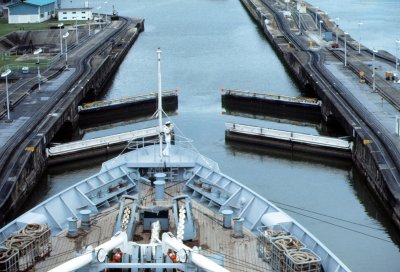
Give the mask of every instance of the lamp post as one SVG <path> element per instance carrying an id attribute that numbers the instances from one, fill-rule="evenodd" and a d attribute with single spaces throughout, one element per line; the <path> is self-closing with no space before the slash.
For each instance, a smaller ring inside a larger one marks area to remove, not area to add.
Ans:
<path id="1" fill-rule="evenodd" d="M 302 35 L 302 31 L 301 20 L 301 15 L 300 8 L 298 9 L 299 21 L 299 29 L 300 35 Z"/>
<path id="2" fill-rule="evenodd" d="M 320 31 L 319 35 L 321 39 L 322 37 L 322 25 L 323 21 L 321 19 L 319 22 L 319 29 L 320 30 L 319 33 Z"/>
<path id="3" fill-rule="evenodd" d="M 106 0 L 104 3 L 106 8 L 105 9 L 105 21 L 107 24 L 107 6 L 108 2 Z"/>
<path id="4" fill-rule="evenodd" d="M 75 18 L 76 22 L 75 26 L 76 32 L 76 44 L 78 45 L 79 44 L 78 29 L 77 21 L 77 17 L 72 17 Z"/>
<path id="5" fill-rule="evenodd" d="M 398 52 L 399 50 L 400 40 L 396 40 L 396 61 L 395 68 L 396 75 L 397 77 L 397 73 L 399 64 Z"/>
<path id="6" fill-rule="evenodd" d="M 41 89 L 41 83 L 40 66 L 40 54 L 42 51 L 42 49 L 40 48 L 38 49 L 36 49 L 33 54 L 36 55 L 37 55 L 37 63 L 36 61 L 38 74 L 37 77 L 38 75 L 38 91 L 42 90 Z"/>
<path id="7" fill-rule="evenodd" d="M 348 33 L 346 32 L 344 32 L 344 42 L 345 40 L 344 45 L 344 56 L 345 54 L 344 64 L 345 68 L 347 65 L 347 37 Z"/>
<path id="8" fill-rule="evenodd" d="M 336 26 L 336 44 L 338 44 L 338 34 L 339 22 L 340 18 L 336 17 L 338 18 L 335 18 Z"/>
<path id="9" fill-rule="evenodd" d="M 68 35 L 69 37 L 69 32 L 67 32 L 67 33 L 63 35 L 63 37 L 65 40 L 65 57 L 66 65 L 66 69 L 68 69 L 68 52 L 67 39 Z"/>
<path id="10" fill-rule="evenodd" d="M 359 36 L 358 49 L 358 53 L 361 54 L 361 25 L 363 25 L 363 23 L 361 22 L 358 23 L 359 32 Z"/>
<path id="11" fill-rule="evenodd" d="M 62 34 L 61 30 L 64 25 L 65 24 L 61 23 L 57 25 L 59 27 L 60 31 L 60 58 L 63 53 L 62 46 Z"/>
<path id="12" fill-rule="evenodd" d="M 97 8 L 98 12 L 99 21 L 100 23 L 101 29 L 102 31 L 102 21 L 101 23 L 100 20 L 100 12 L 101 6 L 100 6 Z"/>
<path id="13" fill-rule="evenodd" d="M 10 116 L 9 101 L 8 84 L 8 75 L 12 72 L 10 71 L 12 70 L 8 69 L 0 75 L 2 76 L 0 77 L 5 77 L 6 81 L 6 86 L 5 84 L 6 92 L 6 103 L 7 105 L 6 104 L 7 110 L 7 121 L 9 122 L 11 121 Z"/>
<path id="14" fill-rule="evenodd" d="M 318 12 L 319 8 L 317 7 L 315 7 L 315 22 L 317 28 L 318 26 Z"/>
<path id="15" fill-rule="evenodd" d="M 373 71 L 372 75 L 373 79 L 373 92 L 377 91 L 376 90 L 375 74 L 375 54 L 379 52 L 374 48 L 373 49 L 373 60 L 372 58 L 373 64 Z"/>

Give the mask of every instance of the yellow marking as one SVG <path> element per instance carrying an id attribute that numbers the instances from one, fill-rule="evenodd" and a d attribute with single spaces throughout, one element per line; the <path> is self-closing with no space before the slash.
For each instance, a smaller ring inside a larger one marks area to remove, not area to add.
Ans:
<path id="1" fill-rule="evenodd" d="M 370 144 L 374 141 L 368 139 L 364 139 L 363 142 L 364 145 Z"/>
<path id="2" fill-rule="evenodd" d="M 24 149 L 27 151 L 35 152 L 33 151 L 35 151 L 35 147 L 31 146 L 29 146 Z"/>

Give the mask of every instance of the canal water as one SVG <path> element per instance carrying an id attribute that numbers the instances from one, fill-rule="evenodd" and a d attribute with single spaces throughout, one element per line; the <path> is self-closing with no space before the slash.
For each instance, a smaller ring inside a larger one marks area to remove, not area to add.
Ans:
<path id="1" fill-rule="evenodd" d="M 105 99 L 126 97 L 155 91 L 157 87 L 157 77 L 156 48 L 162 47 L 162 61 L 163 89 L 179 89 L 179 105 L 178 114 L 171 117 L 177 128 L 194 141 L 194 146 L 203 154 L 217 161 L 223 171 L 278 205 L 306 227 L 346 264 L 354 271 L 400 271 L 399 237 L 383 210 L 366 187 L 365 182 L 350 162 L 329 161 L 324 158 L 312 158 L 299 155 L 225 143 L 224 138 L 224 122 L 234 122 L 315 134 L 320 134 L 319 126 L 289 122 L 285 120 L 255 119 L 225 113 L 221 106 L 221 88 L 243 89 L 295 96 L 303 95 L 262 34 L 238 0 L 165 0 L 161 1 L 149 0 L 126 1 L 112 1 L 120 15 L 145 18 L 145 29 L 127 56 L 111 83 Z M 342 28 L 347 27 L 350 33 L 357 30 L 359 18 L 364 20 L 363 31 L 367 32 L 367 25 L 387 29 L 380 37 L 386 37 L 397 31 L 399 7 L 398 0 L 372 1 L 353 0 L 333 1 L 313 0 L 312 3 L 341 18 Z M 101 167 L 99 163 L 88 163 L 49 169 L 35 195 L 40 195 L 39 199 L 31 199 L 30 205 L 96 172 Z M 156 125 L 153 121 L 138 123 L 127 121 L 85 132 L 84 138 L 91 138 Z M 378 38 L 367 37 L 365 32 L 363 41 L 367 45 L 388 50 L 394 54 L 396 49 L 387 42 L 373 44 Z M 344 6 L 338 3 L 345 3 L 354 14 L 344 11 Z M 390 26 L 382 19 L 393 15 Z M 370 28 L 369 33 L 379 35 Z M 385 8 L 379 5 L 385 1 Z"/>

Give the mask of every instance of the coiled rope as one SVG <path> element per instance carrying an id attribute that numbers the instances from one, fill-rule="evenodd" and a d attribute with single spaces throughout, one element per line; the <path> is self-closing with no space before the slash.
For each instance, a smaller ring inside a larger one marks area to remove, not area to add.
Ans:
<path id="1" fill-rule="evenodd" d="M 283 237 L 285 238 L 281 238 L 274 241 L 274 244 L 282 251 L 286 251 L 290 250 L 303 248 L 304 246 L 300 241 L 294 238 L 290 237 Z"/>
<path id="2" fill-rule="evenodd" d="M 289 257 L 297 263 L 312 262 L 318 262 L 319 260 L 319 258 L 313 254 L 309 252 L 303 251 L 290 251 L 286 253 Z"/>
<path id="3" fill-rule="evenodd" d="M 48 226 L 45 224 L 27 224 L 24 229 L 19 232 L 23 235 L 25 235 L 35 237 L 37 237 L 41 235 L 48 230 Z"/>
<path id="4" fill-rule="evenodd" d="M 285 236 L 290 235 L 290 233 L 284 230 L 278 230 L 268 229 L 264 231 L 264 235 L 269 236 L 267 237 L 272 237 Z"/>
<path id="5" fill-rule="evenodd" d="M 15 248 L 20 250 L 20 251 L 24 249 L 27 245 L 31 243 L 34 239 L 32 236 L 20 234 L 16 234 L 14 235 L 8 239 L 7 239 L 5 243 L 7 248 Z"/>
<path id="6" fill-rule="evenodd" d="M 9 258 L 17 253 L 17 250 L 9 248 L 4 248 L 0 247 L 0 267 L 2 262 L 3 263 L 9 259 Z"/>

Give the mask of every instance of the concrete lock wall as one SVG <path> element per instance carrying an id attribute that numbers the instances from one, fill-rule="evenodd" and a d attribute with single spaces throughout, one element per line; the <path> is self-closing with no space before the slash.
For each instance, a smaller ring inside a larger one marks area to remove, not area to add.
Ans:
<path id="1" fill-rule="evenodd" d="M 119 36 L 117 42 L 122 44 L 119 54 L 115 54 L 112 58 L 108 55 L 104 56 L 105 60 L 98 65 L 87 77 L 88 80 L 82 80 L 82 88 L 77 88 L 78 91 L 62 98 L 55 107 L 57 114 L 51 115 L 41 127 L 40 133 L 31 140 L 27 148 L 23 150 L 19 150 L 18 168 L 16 168 L 12 178 L 13 182 L 10 190 L 10 194 L 0 211 L 0 222 L 1 222 L 13 217 L 20 208 L 29 194 L 40 179 L 47 165 L 47 158 L 45 153 L 45 149 L 50 141 L 66 122 L 71 122 L 73 127 L 77 126 L 79 117 L 78 110 L 78 105 L 93 86 L 95 84 L 97 88 L 101 88 L 105 86 L 108 80 L 117 69 L 119 65 L 140 33 L 139 31 L 133 33 L 129 31 Z M 143 30 L 143 20 L 139 25 L 139 30 Z M 101 45 L 103 46 L 110 47 L 109 43 Z"/>
<path id="2" fill-rule="evenodd" d="M 397 192 L 399 189 L 395 182 L 395 178 L 390 170 L 386 165 L 379 164 L 383 160 L 380 153 L 375 151 L 376 145 L 370 141 L 369 136 L 364 133 L 362 129 L 358 130 L 353 127 L 354 123 L 342 104 L 332 102 L 330 98 L 331 94 L 329 90 L 325 90 L 321 83 L 316 83 L 310 75 L 313 73 L 307 69 L 307 61 L 308 57 L 306 52 L 298 51 L 283 51 L 278 44 L 282 44 L 282 36 L 273 36 L 269 30 L 269 26 L 266 23 L 266 18 L 251 0 L 241 0 L 242 3 L 262 27 L 268 40 L 284 64 L 292 73 L 301 86 L 305 86 L 312 87 L 322 101 L 322 110 L 323 118 L 328 121 L 329 119 L 333 118 L 344 128 L 348 135 L 352 135 L 354 143 L 353 154 L 353 161 L 358 168 L 364 175 L 368 186 L 379 200 L 398 228 L 400 228 L 400 199 Z"/>

